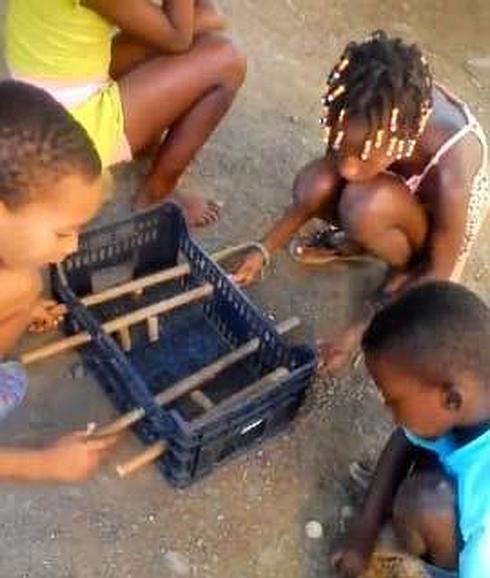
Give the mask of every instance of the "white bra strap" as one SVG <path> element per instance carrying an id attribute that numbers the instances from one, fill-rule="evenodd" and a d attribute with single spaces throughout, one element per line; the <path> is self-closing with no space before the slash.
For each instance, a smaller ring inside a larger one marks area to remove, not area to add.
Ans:
<path id="1" fill-rule="evenodd" d="M 441 158 L 456 144 L 469 133 L 472 131 L 472 127 L 470 124 L 466 124 L 466 125 L 449 138 L 447 141 L 445 141 L 426 166 L 423 171 L 420 175 L 418 181 L 418 186 L 419 186 L 431 169 L 438 164 Z"/>

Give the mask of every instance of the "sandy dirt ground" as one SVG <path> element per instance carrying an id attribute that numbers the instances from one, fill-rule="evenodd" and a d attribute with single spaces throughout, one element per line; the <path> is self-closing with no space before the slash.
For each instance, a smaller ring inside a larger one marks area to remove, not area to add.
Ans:
<path id="1" fill-rule="evenodd" d="M 171 488 L 152 467 L 121 482 L 114 473 L 115 462 L 132 454 L 141 446 L 131 435 L 96 477 L 84 486 L 24 486 L 3 484 L 0 491 L 0 578 L 328 578 L 327 552 L 331 539 L 339 531 L 339 518 L 350 498 L 345 489 L 349 461 L 375 456 L 391 427 L 361 366 L 341 379 L 315 383 L 316 405 L 285 434 L 219 469 L 211 476 L 182 492 Z M 360 0 L 351 3 L 344 0 L 221 0 L 249 60 L 248 80 L 233 110 L 193 166 L 182 187 L 218 197 L 226 202 L 223 219 L 217 227 L 201 236 L 203 244 L 209 249 L 257 237 L 288 202 L 292 178 L 303 162 L 322 152 L 318 121 L 320 88 L 325 74 L 348 39 L 362 37 L 374 29 L 383 28 L 420 42 L 427 53 L 439 80 L 468 101 L 488 131 L 490 127 L 490 4 L 484 0 Z M 302 271 L 281 254 L 262 285 L 251 293 L 266 310 L 282 318 L 292 311 L 305 319 L 308 339 L 322 333 L 334 334 L 354 316 L 361 300 L 378 282 L 380 270 L 338 267 L 321 272 Z M 115 413 L 93 379 L 77 370 L 78 356 L 71 354 L 38 365 L 32 375 L 26 403 L 0 427 L 1 443 L 27 443 L 51 438 L 93 420 L 103 422 Z M 488 235 L 484 230 L 465 274 L 465 282 L 489 298 Z M 138 172 L 128 168 L 118 171 L 118 201 L 105 214 L 106 219 L 125 211 L 128 197 L 138 185 Z M 305 522 L 315 519 L 324 526 L 323 538 L 312 541 L 305 536 Z"/>

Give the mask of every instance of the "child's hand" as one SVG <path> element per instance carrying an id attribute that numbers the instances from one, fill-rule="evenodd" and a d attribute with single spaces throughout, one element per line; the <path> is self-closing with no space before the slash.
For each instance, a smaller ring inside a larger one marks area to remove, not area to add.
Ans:
<path id="1" fill-rule="evenodd" d="M 120 438 L 120 436 L 92 437 L 86 432 L 76 432 L 62 438 L 43 451 L 44 466 L 47 479 L 63 482 L 78 482 L 88 479 L 94 472 Z"/>
<path id="2" fill-rule="evenodd" d="M 336 575 L 342 578 L 356 578 L 362 574 L 368 563 L 371 553 L 373 540 L 368 536 L 358 527 L 353 527 L 350 531 L 337 542 L 331 551 L 330 562 L 335 571 Z"/>
<path id="3" fill-rule="evenodd" d="M 232 277 L 235 282 L 240 285 L 246 285 L 258 279 L 262 274 L 265 263 L 264 256 L 260 251 L 254 250 L 245 259 L 237 271 L 234 273 Z"/>
<path id="4" fill-rule="evenodd" d="M 55 329 L 63 320 L 66 310 L 65 306 L 52 300 L 42 299 L 33 310 L 31 323 L 29 324 L 28 331 L 34 333 L 43 333 Z"/>

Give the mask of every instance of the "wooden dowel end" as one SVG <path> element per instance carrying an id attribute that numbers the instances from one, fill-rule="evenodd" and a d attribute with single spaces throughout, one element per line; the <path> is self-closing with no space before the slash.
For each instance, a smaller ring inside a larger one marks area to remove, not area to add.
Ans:
<path id="1" fill-rule="evenodd" d="M 117 473 L 122 479 L 151 463 L 163 455 L 166 449 L 166 444 L 162 440 L 151 445 L 147 449 L 131 459 L 123 463 L 116 466 Z"/>

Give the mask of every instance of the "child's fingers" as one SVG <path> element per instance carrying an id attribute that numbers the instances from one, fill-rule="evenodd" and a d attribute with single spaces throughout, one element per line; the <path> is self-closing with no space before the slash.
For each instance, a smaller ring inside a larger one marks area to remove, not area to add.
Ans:
<path id="1" fill-rule="evenodd" d="M 90 450 L 101 452 L 107 451 L 114 447 L 121 439 L 121 434 L 115 434 L 102 437 L 90 437 L 86 438 L 86 442 Z"/>

